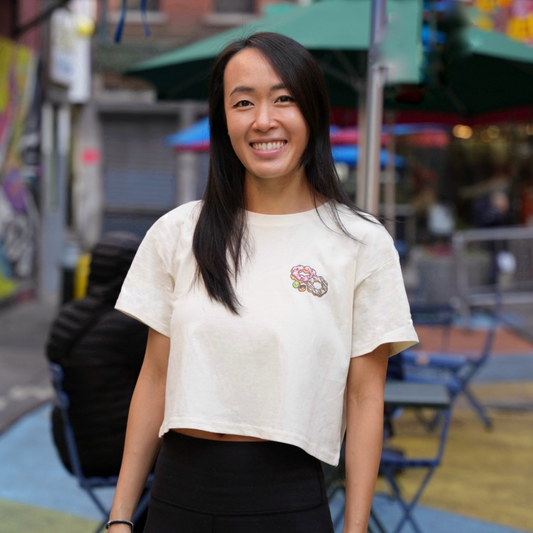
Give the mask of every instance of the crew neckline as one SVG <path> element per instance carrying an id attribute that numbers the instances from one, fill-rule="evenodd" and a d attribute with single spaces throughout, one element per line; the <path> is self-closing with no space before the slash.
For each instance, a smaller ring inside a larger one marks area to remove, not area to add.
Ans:
<path id="1" fill-rule="evenodd" d="M 247 218 L 247 222 L 254 225 L 273 226 L 291 225 L 317 219 L 319 214 L 321 217 L 326 211 L 331 201 L 328 200 L 316 208 L 301 212 L 286 214 L 264 214 L 245 210 Z"/>

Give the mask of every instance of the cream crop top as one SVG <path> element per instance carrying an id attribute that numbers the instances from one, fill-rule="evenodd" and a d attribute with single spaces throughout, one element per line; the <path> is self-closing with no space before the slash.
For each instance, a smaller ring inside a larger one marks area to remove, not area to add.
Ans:
<path id="1" fill-rule="evenodd" d="M 342 206 L 339 210 L 344 227 L 358 240 L 350 239 L 335 225 L 327 203 L 316 210 L 287 215 L 266 215 L 247 212 L 248 233 L 253 252 L 244 263 L 235 287 L 241 306 L 240 315 L 236 316 L 209 298 L 202 283 L 194 283 L 196 265 L 192 249 L 192 238 L 201 203 L 191 202 L 172 210 L 157 221 L 145 235 L 125 281 L 115 308 L 136 318 L 171 339 L 168 367 L 164 419 L 160 431 L 160 437 L 171 428 L 191 428 L 219 433 L 244 435 L 296 445 L 325 463 L 337 464 L 345 429 L 344 398 L 350 359 L 370 352 L 381 344 L 390 343 L 392 355 L 419 342 L 412 323 L 398 258 L 392 239 L 383 226 L 361 219 Z"/>

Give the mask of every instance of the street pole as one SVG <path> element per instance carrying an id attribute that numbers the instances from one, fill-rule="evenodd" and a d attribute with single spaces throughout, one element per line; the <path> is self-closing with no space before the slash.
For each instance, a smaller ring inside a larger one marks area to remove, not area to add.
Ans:
<path id="1" fill-rule="evenodd" d="M 359 134 L 355 144 L 356 150 L 358 150 L 358 155 L 356 177 L 356 192 L 355 196 L 358 207 L 363 208 L 365 202 L 366 176 L 366 156 L 367 142 L 366 131 L 367 125 L 366 116 L 367 110 L 366 83 L 361 83 L 358 90 L 358 103 L 357 126 Z"/>
<path id="2" fill-rule="evenodd" d="M 365 185 L 363 195 L 363 209 L 374 214 L 378 214 L 379 206 L 379 195 L 380 159 L 383 109 L 383 88 L 386 80 L 387 70 L 380 60 L 380 45 L 384 38 L 387 25 L 386 0 L 372 0 L 371 33 L 368 57 L 367 84 L 366 140 L 366 160 Z"/>
<path id="3" fill-rule="evenodd" d="M 100 16 L 100 21 L 98 33 L 99 35 L 99 44 L 104 45 L 108 43 L 108 0 L 101 0 L 100 11 L 101 15 Z"/>
<path id="4" fill-rule="evenodd" d="M 387 159 L 385 171 L 384 196 L 384 215 L 386 219 L 384 223 L 391 236 L 394 238 L 396 237 L 396 223 L 395 219 L 396 213 L 396 186 L 395 179 L 396 175 L 395 168 L 395 161 L 396 153 L 394 125 L 394 118 L 392 112 L 386 113 L 387 131 Z"/>

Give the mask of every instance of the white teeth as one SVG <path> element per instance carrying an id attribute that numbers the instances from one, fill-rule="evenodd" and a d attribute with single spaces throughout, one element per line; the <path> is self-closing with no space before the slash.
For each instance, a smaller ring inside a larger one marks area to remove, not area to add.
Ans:
<path id="1" fill-rule="evenodd" d="M 252 146 L 255 149 L 261 151 L 269 151 L 279 149 L 287 143 L 283 141 L 278 141 L 280 142 L 257 143 L 253 143 Z"/>

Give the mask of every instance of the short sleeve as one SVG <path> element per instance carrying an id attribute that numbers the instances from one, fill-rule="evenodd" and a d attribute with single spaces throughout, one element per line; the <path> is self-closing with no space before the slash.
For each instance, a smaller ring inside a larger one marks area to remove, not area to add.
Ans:
<path id="1" fill-rule="evenodd" d="M 383 246 L 378 246 L 380 255 L 385 262 L 379 267 L 374 269 L 357 284 L 354 291 L 353 310 L 352 346 L 351 357 L 357 357 L 371 352 L 379 346 L 386 343 L 390 343 L 390 357 L 418 343 L 418 338 L 412 322 L 409 303 L 407 297 L 398 256 L 391 239 Z"/>
<path id="2" fill-rule="evenodd" d="M 148 231 L 137 252 L 124 282 L 118 300 L 114 308 L 144 323 L 150 327 L 166 336 L 170 337 L 170 322 L 172 310 L 174 282 L 168 255 L 161 250 L 161 246 L 165 244 L 165 240 L 158 238 L 158 222 Z"/>

